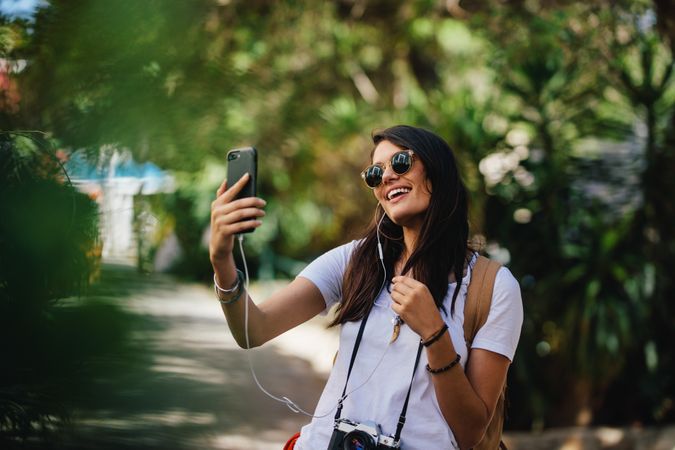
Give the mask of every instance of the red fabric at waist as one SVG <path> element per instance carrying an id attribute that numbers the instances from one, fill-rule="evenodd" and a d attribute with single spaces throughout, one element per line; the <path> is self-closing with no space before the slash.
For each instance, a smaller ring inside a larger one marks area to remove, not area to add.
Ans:
<path id="1" fill-rule="evenodd" d="M 296 442 L 300 436 L 300 432 L 298 432 L 290 438 L 286 444 L 284 445 L 283 450 L 293 450 Z"/>

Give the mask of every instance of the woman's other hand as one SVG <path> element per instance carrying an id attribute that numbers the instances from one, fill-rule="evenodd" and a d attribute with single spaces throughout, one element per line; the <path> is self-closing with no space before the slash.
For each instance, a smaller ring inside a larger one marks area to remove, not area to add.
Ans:
<path id="1" fill-rule="evenodd" d="M 428 339 L 442 327 L 444 323 L 439 311 L 427 286 L 411 277 L 407 276 L 397 276 L 392 279 L 393 286 L 391 292 L 391 297 L 393 301 L 392 308 L 405 322 L 409 327 L 419 335 L 421 339 Z"/>
<path id="2" fill-rule="evenodd" d="M 250 177 L 249 173 L 240 178 L 231 188 L 227 190 L 227 181 L 223 182 L 217 191 L 216 198 L 211 205 L 211 225 L 209 247 L 210 260 L 214 265 L 231 257 L 234 245 L 234 235 L 249 229 L 258 227 L 263 223 L 258 219 L 266 215 L 262 209 L 266 203 L 263 199 L 255 197 L 249 197 L 235 200 L 236 195 L 240 192 Z"/>

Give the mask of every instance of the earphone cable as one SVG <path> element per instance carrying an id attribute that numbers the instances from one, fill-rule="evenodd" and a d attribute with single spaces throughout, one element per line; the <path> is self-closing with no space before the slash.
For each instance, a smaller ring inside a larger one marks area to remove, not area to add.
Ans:
<path id="1" fill-rule="evenodd" d="M 292 400 L 287 397 L 279 397 L 272 394 L 265 389 L 259 381 L 254 368 L 250 350 L 249 323 L 249 296 L 248 298 L 250 280 L 249 275 L 246 258 L 243 246 L 243 233 L 237 235 L 238 244 L 244 267 L 246 296 L 244 310 L 244 325 L 247 359 L 252 376 L 258 388 L 271 399 L 284 404 L 294 413 L 300 413 L 313 418 L 322 418 L 327 416 L 333 412 L 347 397 L 365 385 L 372 377 L 382 362 L 389 349 L 391 342 L 387 344 L 384 351 L 378 361 L 376 365 L 367 378 L 363 382 L 340 398 L 334 406 L 324 414 L 316 415 L 309 413 L 303 409 Z M 379 240 L 379 228 L 381 221 L 378 224 L 378 246 L 380 259 L 384 272 L 383 281 L 378 296 L 382 293 L 387 279 L 385 266 L 382 255 L 382 249 Z"/>

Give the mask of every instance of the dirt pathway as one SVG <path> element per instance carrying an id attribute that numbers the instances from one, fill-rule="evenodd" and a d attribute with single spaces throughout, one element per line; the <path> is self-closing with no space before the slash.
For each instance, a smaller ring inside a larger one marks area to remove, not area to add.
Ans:
<path id="1" fill-rule="evenodd" d="M 165 275 L 139 275 L 130 268 L 106 268 L 103 286 L 98 289 L 97 296 L 124 309 L 132 325 L 132 339 L 143 352 L 120 362 L 116 371 L 95 382 L 100 387 L 87 402 L 78 405 L 72 440 L 55 448 L 82 449 L 163 449 L 280 450 L 285 440 L 309 420 L 266 397 L 255 385 L 249 369 L 246 352 L 236 346 L 211 290 L 203 285 L 180 282 Z M 266 389 L 278 396 L 288 396 L 309 411 L 313 410 L 325 382 L 337 345 L 336 329 L 326 330 L 326 320 L 319 317 L 251 352 L 256 372 Z M 507 433 L 504 438 L 510 448 L 517 450 L 629 450 L 675 450 L 675 426 L 656 429 L 628 428 L 571 428 L 547 430 L 541 433 L 525 432 Z M 250 290 L 258 301 L 267 297 L 279 284 L 254 284 Z"/>
<path id="2" fill-rule="evenodd" d="M 203 285 L 180 283 L 170 277 L 159 275 L 143 277 L 118 269 L 112 277 L 134 276 L 136 286 L 129 289 L 129 294 L 115 300 L 136 317 L 133 338 L 146 349 L 142 364 L 133 365 L 102 383 L 101 393 L 88 405 L 80 409 L 76 423 L 76 446 L 91 448 L 130 448 L 260 450 L 280 449 L 287 438 L 309 420 L 265 396 L 255 385 L 249 369 L 246 352 L 236 346 L 211 290 Z M 307 411 L 312 411 L 321 392 L 337 346 L 336 331 L 325 329 L 325 319 L 318 318 L 250 353 L 257 374 L 264 387 L 277 396 L 289 396 Z M 265 298 L 275 286 L 256 284 L 250 288 L 257 301 Z"/>

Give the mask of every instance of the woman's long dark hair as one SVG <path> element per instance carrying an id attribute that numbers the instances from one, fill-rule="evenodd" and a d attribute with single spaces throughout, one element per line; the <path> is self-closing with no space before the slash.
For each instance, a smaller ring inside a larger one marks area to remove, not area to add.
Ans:
<path id="1" fill-rule="evenodd" d="M 441 308 L 448 289 L 448 277 L 451 272 L 456 280 L 461 281 L 467 254 L 468 228 L 468 208 L 467 191 L 460 177 L 452 150 L 442 138 L 427 130 L 410 126 L 398 125 L 373 134 L 373 141 L 376 147 L 381 141 L 388 141 L 402 149 L 414 150 L 417 164 L 423 164 L 431 191 L 430 205 L 426 211 L 418 240 L 401 273 L 411 272 L 413 277 L 428 287 L 437 306 Z M 384 272 L 378 257 L 377 240 L 377 229 L 381 219 L 380 232 L 388 284 L 393 276 L 395 264 L 404 250 L 402 228 L 393 222 L 378 205 L 374 219 L 367 229 L 365 237 L 354 250 L 344 276 L 342 290 L 343 298 L 337 309 L 337 315 L 331 326 L 362 319 L 372 307 L 382 285 Z M 455 302 L 460 289 L 455 289 L 451 305 L 451 314 L 454 314 Z"/>

